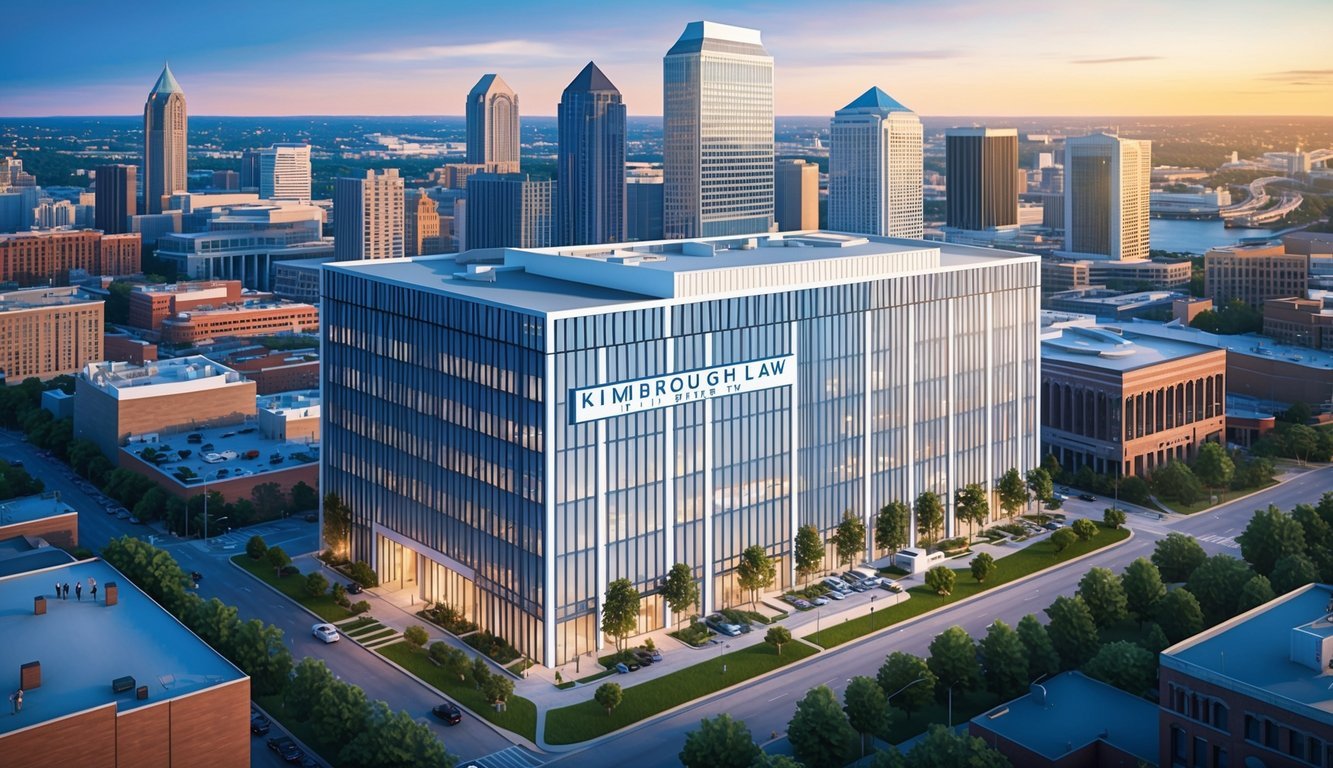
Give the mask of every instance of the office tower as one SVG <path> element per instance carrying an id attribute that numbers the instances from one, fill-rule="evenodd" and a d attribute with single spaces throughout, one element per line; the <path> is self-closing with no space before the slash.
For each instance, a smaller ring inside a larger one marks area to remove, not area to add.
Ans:
<path id="1" fill-rule="evenodd" d="M 308 202 L 311 198 L 311 174 L 310 145 L 301 143 L 279 143 L 259 151 L 260 168 L 259 179 L 259 193 L 261 199 L 281 199 Z"/>
<path id="2" fill-rule="evenodd" d="M 962 230 L 984 230 L 993 228 L 1017 226 L 1018 188 L 1018 137 L 1016 129 L 956 128 L 946 131 L 946 165 L 947 187 L 946 226 Z"/>
<path id="3" fill-rule="evenodd" d="M 922 158 L 922 126 L 918 116 L 876 86 L 834 114 L 831 126 L 829 178 L 828 228 L 836 231 L 920 239 L 923 233 Z"/>
<path id="4" fill-rule="evenodd" d="M 633 241 L 663 240 L 664 234 L 663 222 L 664 188 L 663 180 L 659 177 L 654 179 L 630 179 L 626 186 L 627 228 L 627 239 Z"/>
<path id="5" fill-rule="evenodd" d="M 408 257 L 442 252 L 441 227 L 441 218 L 438 212 L 438 204 L 422 190 L 413 189 L 405 192 L 404 219 L 404 255 Z"/>
<path id="6" fill-rule="evenodd" d="M 136 201 L 137 191 L 136 182 L 137 168 L 132 165 L 115 164 L 97 166 L 95 170 L 95 227 L 107 234 L 121 234 L 129 231 L 129 217 L 136 215 Z"/>
<path id="7" fill-rule="evenodd" d="M 212 175 L 212 189 L 220 191 L 240 191 L 239 175 L 236 171 L 228 170 L 214 171 Z"/>
<path id="8" fill-rule="evenodd" d="M 260 171 L 260 150 L 246 150 L 241 153 L 240 182 L 240 189 L 244 191 L 258 191 L 260 185 L 259 181 Z"/>
<path id="9" fill-rule="evenodd" d="M 817 165 L 800 159 L 790 159 L 777 162 L 775 174 L 775 219 L 779 231 L 818 229 L 818 216 L 819 173 Z"/>
<path id="10" fill-rule="evenodd" d="M 520 168 L 520 129 L 518 96 L 498 74 L 487 74 L 482 77 L 469 93 L 466 102 L 466 161 L 471 164 L 485 164 L 486 170 L 497 173 L 517 173 Z"/>
<path id="11" fill-rule="evenodd" d="M 67 285 L 71 270 L 82 270 L 93 275 L 123 276 L 139 273 L 141 264 L 141 240 L 138 234 L 105 235 L 93 230 L 56 230 L 44 232 L 27 232 L 0 236 L 0 283 L 13 281 L 20 286 L 51 285 Z"/>
<path id="12" fill-rule="evenodd" d="M 275 264 L 289 260 L 334 257 L 334 239 L 322 237 L 324 211 L 319 207 L 293 201 L 263 201 L 212 207 L 199 217 L 197 226 L 146 235 L 154 238 L 157 258 L 173 267 L 179 279 L 240 279 L 246 288 L 264 291 L 272 289 Z"/>
<path id="13" fill-rule="evenodd" d="M 377 174 L 372 170 L 367 170 L 364 177 L 337 178 L 334 190 L 334 214 L 335 260 L 352 260 L 403 257 L 404 253 L 404 183 L 396 169 L 387 169 Z"/>
<path id="14" fill-rule="evenodd" d="M 768 232 L 773 222 L 773 60 L 764 47 L 757 30 L 703 21 L 691 22 L 664 58 L 664 236 L 676 238 Z"/>
<path id="15" fill-rule="evenodd" d="M 162 197 L 187 189 L 187 116 L 185 95 L 167 65 L 147 98 L 144 109 L 144 175 L 145 213 L 154 214 L 163 212 Z"/>
<path id="16" fill-rule="evenodd" d="M 586 244 L 619 242 L 625 239 L 625 190 L 626 112 L 620 93 L 595 64 L 590 61 L 564 91 L 558 109 L 559 143 L 558 151 L 557 236 L 561 244 Z"/>
<path id="17" fill-rule="evenodd" d="M 77 222 L 78 208 L 69 201 L 65 200 L 56 201 L 50 198 L 42 198 L 32 212 L 33 226 L 39 230 L 74 227 Z"/>
<path id="18" fill-rule="evenodd" d="M 18 188 L 33 188 L 37 186 L 35 176 L 23 170 L 23 161 L 16 157 L 0 157 L 0 193 L 13 191 Z"/>
<path id="19" fill-rule="evenodd" d="M 1106 133 L 1096 133 L 1081 137 L 1071 137 L 1066 141 L 1064 170 L 1065 228 L 1064 254 L 1080 258 L 1107 260 L 1145 259 L 1149 257 L 1149 223 L 1151 163 L 1151 141 L 1125 139 Z"/>
<path id="20" fill-rule="evenodd" d="M 554 245 L 553 203 L 556 181 L 531 181 L 525 174 L 474 174 L 469 181 L 467 202 L 465 206 L 466 225 L 465 234 L 467 249 L 512 247 L 536 248 Z"/>

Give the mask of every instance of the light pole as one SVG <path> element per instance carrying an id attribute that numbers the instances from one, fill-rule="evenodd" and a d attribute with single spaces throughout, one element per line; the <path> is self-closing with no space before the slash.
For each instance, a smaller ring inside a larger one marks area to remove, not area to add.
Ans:
<path id="1" fill-rule="evenodd" d="M 207 544 L 208 534 L 208 502 L 209 498 L 208 489 L 208 483 L 210 474 L 204 475 L 203 496 L 204 501 L 203 506 L 204 529 L 203 536 L 205 544 Z M 215 480 L 217 476 L 217 472 L 215 471 L 210 475 Z M 187 512 L 187 520 L 188 518 L 188 510 Z"/>
<path id="2" fill-rule="evenodd" d="M 914 685 L 925 681 L 926 677 L 921 676 L 886 697 L 886 705 L 895 696 L 901 693 Z"/>
<path id="3" fill-rule="evenodd" d="M 948 686 L 948 728 L 952 730 L 952 689 L 960 681 L 956 681 Z"/>

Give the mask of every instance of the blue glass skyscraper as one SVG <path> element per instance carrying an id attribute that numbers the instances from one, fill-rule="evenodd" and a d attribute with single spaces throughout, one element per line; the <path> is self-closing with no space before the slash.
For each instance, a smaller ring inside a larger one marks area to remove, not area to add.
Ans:
<path id="1" fill-rule="evenodd" d="M 559 243 L 575 245 L 625 241 L 625 192 L 626 110 L 619 91 L 594 63 L 590 62 L 564 91 L 558 109 L 559 142 L 557 196 L 557 238 Z"/>

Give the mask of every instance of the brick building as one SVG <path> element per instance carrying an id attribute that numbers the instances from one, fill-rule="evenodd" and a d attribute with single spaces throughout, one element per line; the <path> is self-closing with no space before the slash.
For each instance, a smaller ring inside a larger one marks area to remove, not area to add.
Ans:
<path id="1" fill-rule="evenodd" d="M 68 285 L 70 270 L 83 270 L 94 275 L 129 275 L 141 272 L 140 235 L 136 233 L 107 235 L 95 230 L 66 231 L 62 230 L 0 235 L 0 282 L 15 282 L 21 285 Z"/>
<path id="2" fill-rule="evenodd" d="M 215 309 L 186 311 L 161 322 L 161 338 L 164 343 L 180 346 L 208 343 L 220 338 L 274 335 L 289 333 L 312 333 L 318 330 L 319 312 L 317 306 L 301 303 L 277 302 L 262 304 L 249 304 Z"/>
<path id="3" fill-rule="evenodd" d="M 242 283 L 238 280 L 219 280 L 215 281 L 186 282 L 166 285 L 149 285 L 137 286 L 129 297 L 128 325 L 154 331 L 159 330 L 163 321 L 179 313 L 202 307 L 219 307 L 242 303 Z"/>
<path id="4" fill-rule="evenodd" d="M 1264 302 L 1263 312 L 1264 334 L 1281 342 L 1322 350 L 1333 349 L 1333 294 L 1313 291 L 1310 298 L 1297 297 L 1270 299 Z"/>
<path id="5" fill-rule="evenodd" d="M 1288 253 L 1283 245 L 1269 246 L 1240 246 L 1210 249 L 1205 255 L 1205 296 L 1221 307 L 1233 299 L 1239 299 L 1259 311 L 1267 299 L 1306 295 L 1309 277 L 1309 255 Z"/>
<path id="6" fill-rule="evenodd" d="M 316 389 L 319 385 L 319 366 L 318 349 L 316 345 L 308 350 L 286 351 L 261 349 L 257 354 L 252 347 L 239 351 L 227 357 L 223 362 L 256 383 L 258 396 L 297 390 Z"/>
<path id="7" fill-rule="evenodd" d="M 58 375 L 75 373 L 87 363 L 103 359 L 104 302 L 73 288 L 41 288 L 0 293 L 0 374 L 12 384 L 29 377 L 47 379 Z"/>
<path id="8" fill-rule="evenodd" d="M 108 332 L 103 335 L 104 356 L 107 361 L 126 362 L 136 365 L 143 365 L 158 359 L 157 345 L 134 337 L 122 332 Z"/>
<path id="9" fill-rule="evenodd" d="M 38 495 L 12 499 L 0 503 L 0 541 L 18 536 L 39 537 L 53 545 L 68 549 L 78 547 L 78 516 L 76 510 L 61 501 L 56 493 L 50 492 Z"/>

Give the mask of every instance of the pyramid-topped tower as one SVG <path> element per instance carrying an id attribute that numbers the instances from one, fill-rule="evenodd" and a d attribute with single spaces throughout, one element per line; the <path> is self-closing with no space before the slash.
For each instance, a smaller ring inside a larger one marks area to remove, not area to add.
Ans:
<path id="1" fill-rule="evenodd" d="M 148 214 L 161 213 L 164 209 L 162 200 L 165 196 L 186 190 L 187 168 L 187 112 L 184 92 L 167 64 L 163 69 L 144 106 L 144 209 Z"/>

